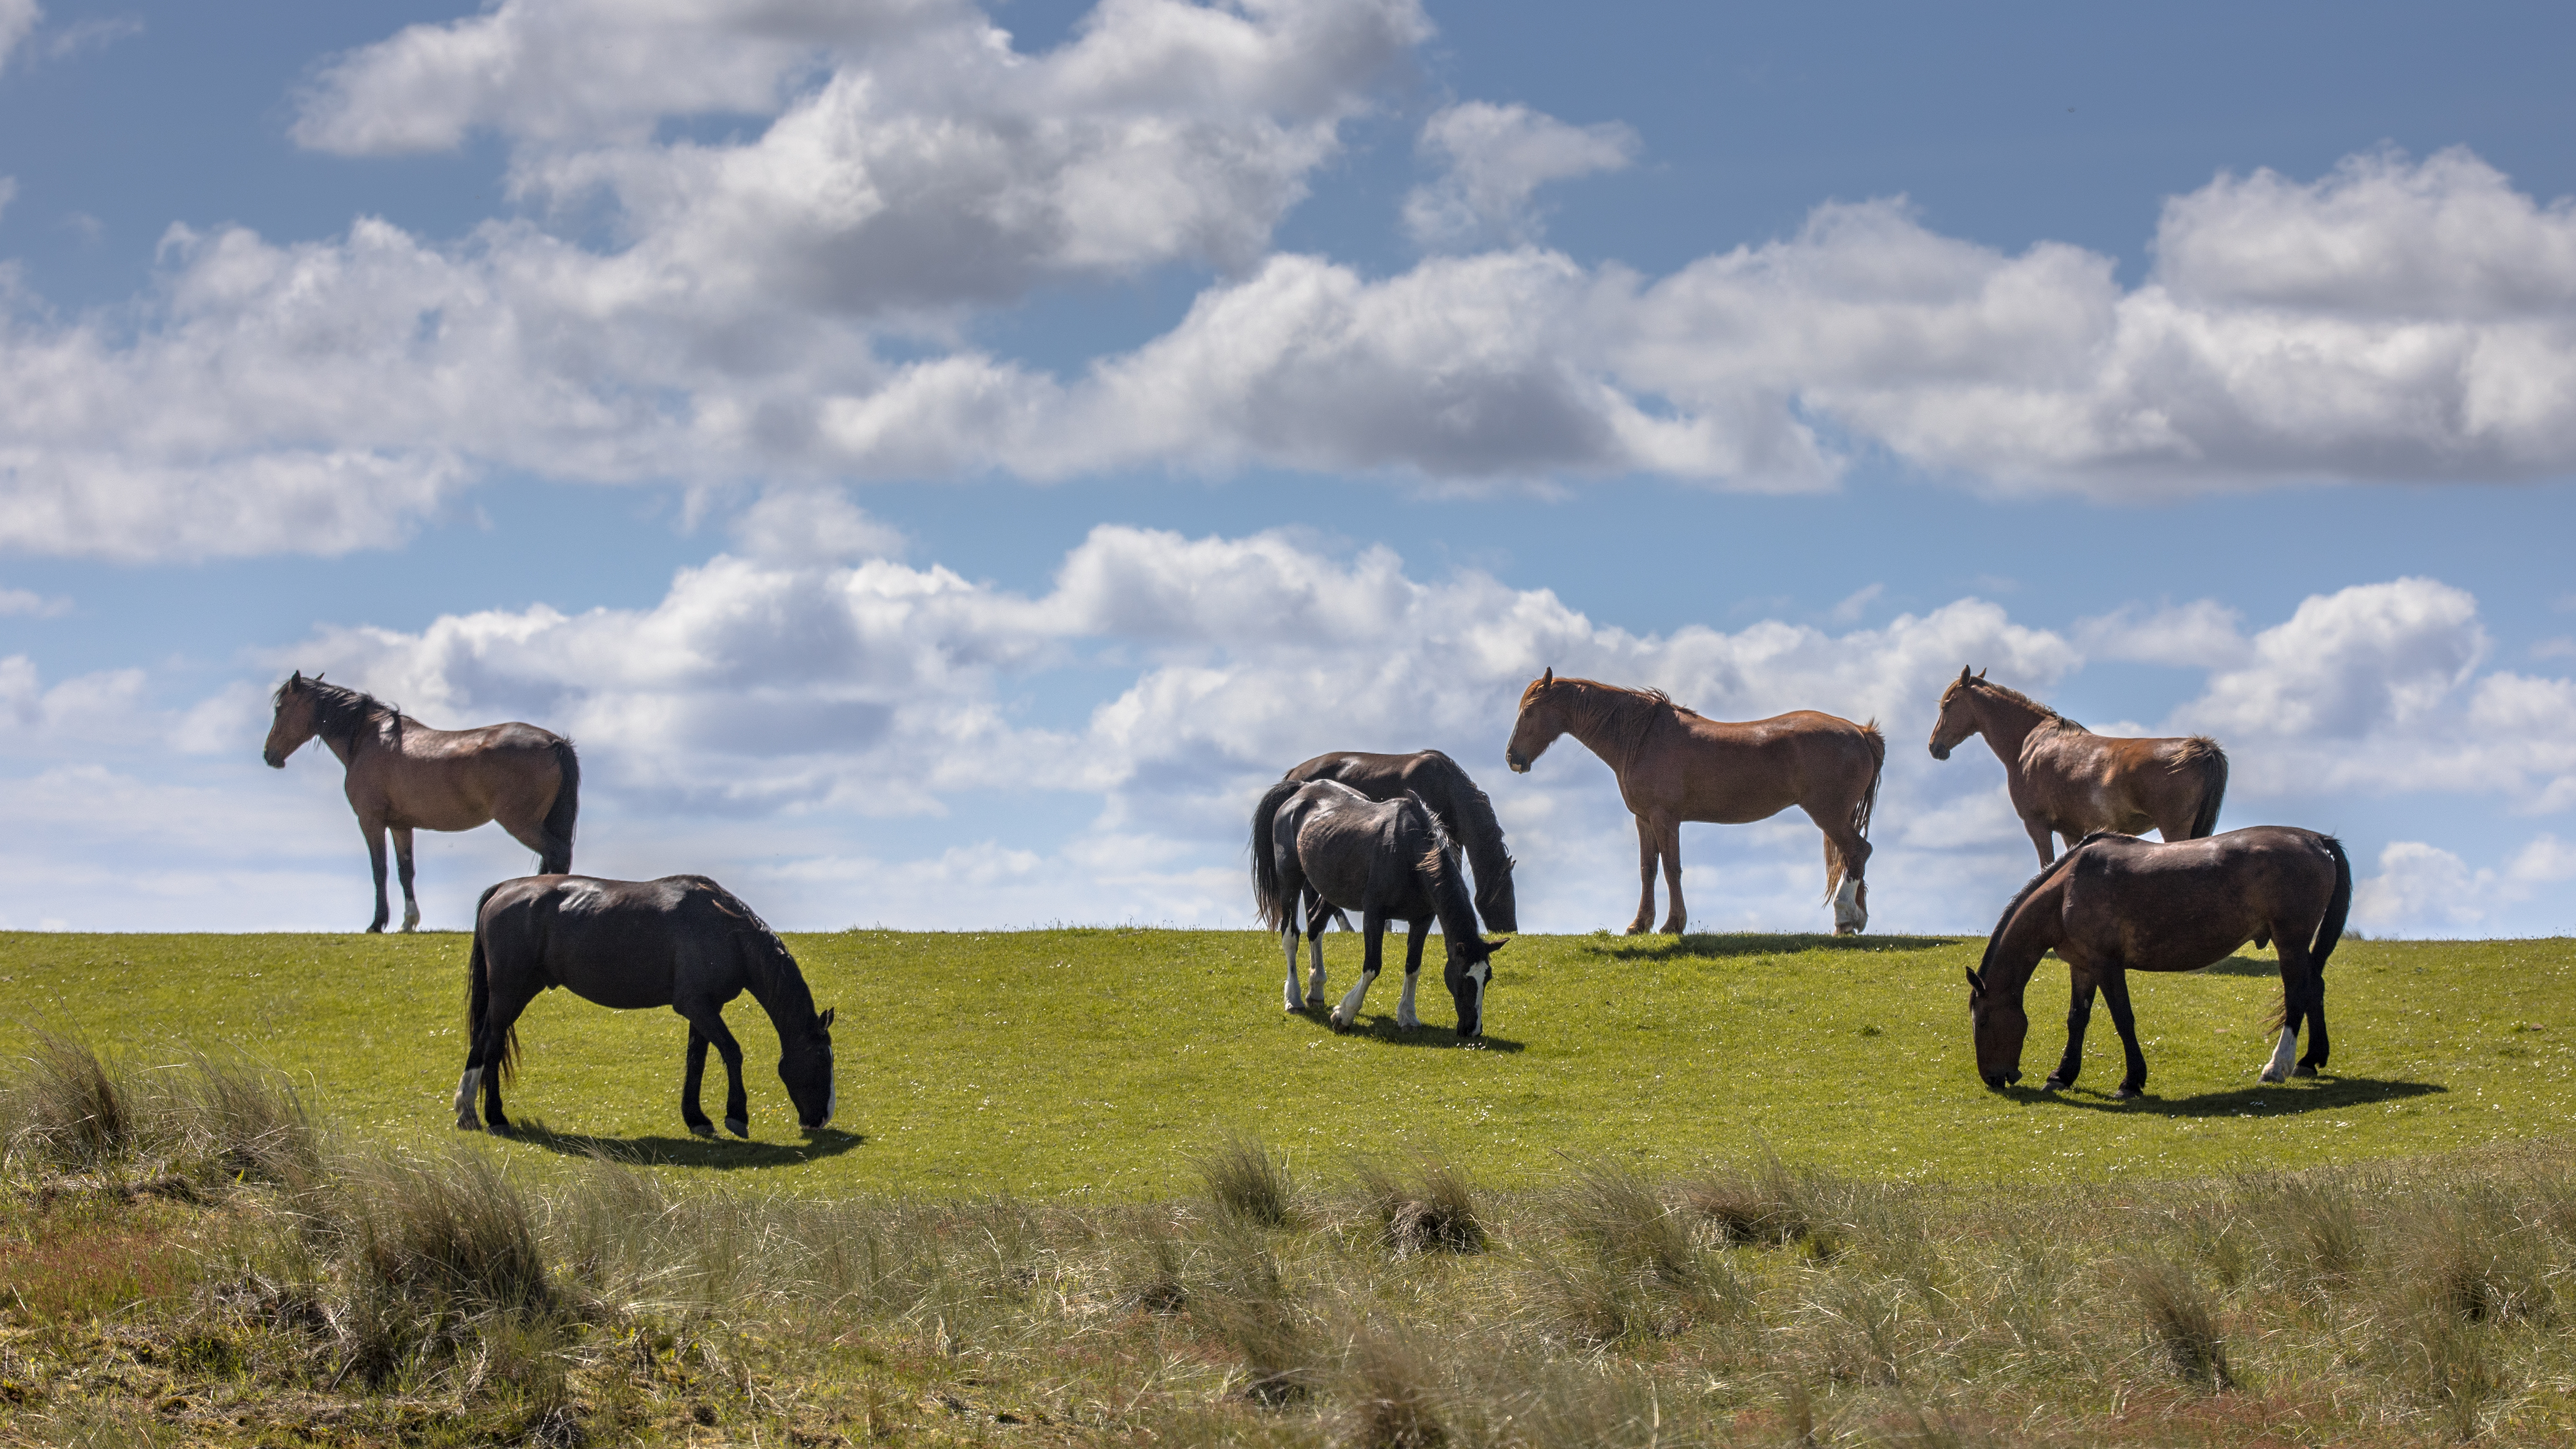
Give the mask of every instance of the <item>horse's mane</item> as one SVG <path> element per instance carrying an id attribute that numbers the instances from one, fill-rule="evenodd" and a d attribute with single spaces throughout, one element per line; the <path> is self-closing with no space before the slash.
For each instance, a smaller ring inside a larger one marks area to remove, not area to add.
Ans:
<path id="1" fill-rule="evenodd" d="M 1598 698 L 1592 701 L 1614 713 L 1625 715 L 1641 709 L 1668 709 L 1679 714 L 1700 718 L 1699 712 L 1674 701 L 1666 691 L 1655 687 L 1639 688 L 1621 686 L 1584 678 L 1557 677 L 1550 687 L 1575 686 L 1590 699 L 1596 691 Z M 1524 707 L 1535 697 L 1542 684 L 1535 680 L 1523 693 Z"/>
<path id="2" fill-rule="evenodd" d="M 2057 874 L 2066 869 L 2076 853 L 2075 848 L 2071 848 L 2067 853 L 2039 871 L 2014 895 L 1999 917 L 1989 939 L 1978 969 L 1981 977 L 1990 964 L 1994 950 L 2005 929 L 2026 900 Z M 2087 835 L 2077 848 L 2101 834 L 2114 832 L 2096 832 Z"/>
<path id="3" fill-rule="evenodd" d="M 1477 920 L 1472 901 L 1458 867 L 1458 847 L 1435 810 L 1417 792 L 1407 791 L 1403 799 L 1415 807 L 1427 828 L 1427 845 L 1417 864 L 1429 879 L 1435 912 L 1444 932 L 1476 936 Z"/>
<path id="4" fill-rule="evenodd" d="M 2049 706 L 2007 686 L 1977 676 L 1952 681 L 1943 693 L 1940 703 L 1945 709 L 1960 690 L 1970 688 L 1987 691 L 2008 701 L 2027 707 L 2042 717 L 2045 722 L 2064 728 L 2090 733 L 2083 725 Z"/>
<path id="5" fill-rule="evenodd" d="M 389 724 L 394 738 L 399 743 L 402 717 L 398 707 L 361 691 L 325 682 L 318 676 L 301 680 L 301 687 L 312 695 L 316 735 L 351 746 L 360 730 L 372 726 L 381 727 Z M 282 706 L 290 687 L 297 687 L 294 679 L 280 685 L 272 702 Z"/>
<path id="6" fill-rule="evenodd" d="M 1450 810 L 1455 813 L 1465 839 L 1458 842 L 1481 874 L 1488 869 L 1509 871 L 1516 863 L 1504 843 L 1503 833 L 1489 797 L 1455 762 L 1438 750 L 1423 752 L 1436 758 L 1444 768 L 1439 773 Z"/>

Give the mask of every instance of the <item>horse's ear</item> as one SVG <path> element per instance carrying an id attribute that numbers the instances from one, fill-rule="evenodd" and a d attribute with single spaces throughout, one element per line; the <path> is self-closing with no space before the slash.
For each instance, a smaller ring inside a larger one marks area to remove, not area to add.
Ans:
<path id="1" fill-rule="evenodd" d="M 1971 676 L 1970 668 L 1963 665 L 1959 679 L 1959 683 L 1963 685 L 1970 682 Z"/>
<path id="2" fill-rule="evenodd" d="M 298 686 L 303 682 L 299 669 L 291 674 L 289 682 L 290 686 Z"/>
<path id="3" fill-rule="evenodd" d="M 818 1018 L 818 1025 L 828 1029 L 832 1024 L 838 1008 L 834 1007 L 825 1009 Z"/>
<path id="4" fill-rule="evenodd" d="M 1981 680 L 1986 677 L 1986 670 L 1982 668 L 1977 671 L 1977 678 Z"/>
<path id="5" fill-rule="evenodd" d="M 1973 968 L 1966 968 L 1965 973 L 1967 982 L 1971 988 L 1972 998 L 1983 995 L 1985 990 L 1985 984 L 1977 970 Z"/>
<path id="6" fill-rule="evenodd" d="M 1553 670 L 1552 665 L 1547 667 L 1540 682 L 1543 688 L 1553 684 Z"/>
<path id="7" fill-rule="evenodd" d="M 1499 941 L 1489 941 L 1484 943 L 1487 949 L 1488 956 L 1497 952 L 1512 943 L 1509 938 Z"/>

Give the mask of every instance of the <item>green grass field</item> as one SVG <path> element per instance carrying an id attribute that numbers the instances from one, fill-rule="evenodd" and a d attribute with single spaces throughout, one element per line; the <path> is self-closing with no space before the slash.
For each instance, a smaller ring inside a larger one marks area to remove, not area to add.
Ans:
<path id="1" fill-rule="evenodd" d="M 1428 966 L 1420 1033 L 1395 1032 L 1396 976 L 1372 993 L 1364 1029 L 1347 1037 L 1279 1009 L 1280 959 L 1268 938 L 1249 932 L 1070 930 L 979 934 L 848 933 L 789 937 L 821 1004 L 839 1006 L 840 1130 L 805 1139 L 774 1073 L 776 1037 L 747 996 L 727 1011 L 746 1049 L 755 1141 L 707 1144 L 686 1137 L 675 1102 L 685 1028 L 668 1012 L 612 1013 L 553 992 L 521 1021 L 525 1065 L 507 1100 L 516 1119 L 543 1127 L 504 1150 L 529 1164 L 603 1145 L 693 1175 L 810 1193 L 1174 1195 L 1194 1187 L 1189 1156 L 1232 1130 L 1257 1134 L 1302 1169 L 1337 1175 L 1348 1154 L 1430 1142 L 1498 1189 L 1560 1178 L 1567 1158 L 1613 1157 L 1651 1174 L 1760 1154 L 1862 1177 L 1980 1182 L 2185 1176 L 2381 1159 L 2565 1132 L 2576 1106 L 2576 941 L 2346 942 L 2328 971 L 2333 1070 L 2317 1082 L 2265 1087 L 2255 1080 L 2279 986 L 2270 959 L 2241 956 L 2195 976 L 2131 978 L 2150 1075 L 2146 1100 L 2117 1104 L 2118 1037 L 2097 1010 L 2082 1082 L 2066 1094 L 1987 1093 L 1973 1075 L 1961 977 L 1979 942 L 1882 936 L 1520 937 L 1499 960 L 1484 1049 L 1457 1048 L 1447 996 Z M 64 1029 L 137 1058 L 168 1050 L 233 1048 L 292 1073 L 328 1118 L 372 1140 L 427 1143 L 454 1134 L 448 1104 L 461 1064 L 466 937 L 13 935 L 0 935 L 0 1048 L 15 1053 L 31 1026 Z M 2066 977 L 2053 963 L 2034 980 L 2025 1067 L 2036 1081 L 2056 1059 Z M 1336 996 L 1356 970 L 1357 938 L 1335 933 L 1327 945 Z"/>

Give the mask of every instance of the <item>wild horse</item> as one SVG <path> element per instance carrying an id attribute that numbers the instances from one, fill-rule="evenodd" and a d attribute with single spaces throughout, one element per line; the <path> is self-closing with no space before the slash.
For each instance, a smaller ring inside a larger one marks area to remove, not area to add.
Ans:
<path id="1" fill-rule="evenodd" d="M 404 903 L 403 931 L 416 929 L 420 916 L 414 893 L 413 830 L 464 831 L 497 820 L 511 836 L 538 853 L 542 873 L 570 871 L 581 778 L 572 741 L 535 726 L 515 722 L 456 731 L 430 729 L 370 695 L 296 673 L 278 689 L 263 759 L 281 770 L 292 752 L 317 734 L 345 767 L 344 789 L 369 846 L 376 907 L 368 932 L 381 932 L 388 921 L 385 835 L 391 831 Z"/>
<path id="2" fill-rule="evenodd" d="M 2342 933 L 2353 890 L 2349 861 L 2338 840 L 2291 827 L 2254 827 L 2196 840 L 2157 844 L 2110 832 L 2091 835 L 2032 879 L 2006 908 L 1978 967 L 1967 972 L 1978 1073 L 1992 1089 L 2016 1083 L 2027 1026 L 2025 987 L 2044 954 L 2052 948 L 2071 965 L 2072 990 L 2065 1054 L 2046 1084 L 2052 1091 L 2075 1081 L 2095 991 L 2103 994 L 2123 1042 L 2127 1069 L 2117 1096 L 2139 1096 L 2147 1076 L 2124 976 L 2128 971 L 2187 972 L 2212 965 L 2249 940 L 2274 943 L 2283 984 L 2280 1037 L 2260 1079 L 2272 1083 L 2286 1079 L 2303 1022 L 2309 1046 L 2295 1074 L 2313 1077 L 2329 1060 L 2321 974 Z"/>
<path id="3" fill-rule="evenodd" d="M 1505 757 L 1510 769 L 1523 774 L 1560 734 L 1571 733 L 1614 769 L 1623 800 L 1636 818 L 1642 898 L 1627 933 L 1643 933 L 1653 919 L 1655 871 L 1661 860 L 1670 906 L 1662 931 L 1680 935 L 1688 919 L 1682 896 L 1679 826 L 1684 822 L 1748 823 L 1797 805 L 1823 830 L 1827 895 L 1833 902 L 1836 935 L 1858 933 L 1867 925 L 1865 868 L 1872 849 L 1866 838 L 1884 759 L 1884 741 L 1877 727 L 1813 711 L 1799 711 L 1747 723 L 1715 722 L 1675 703 L 1659 690 L 1640 690 L 1553 675 L 1552 668 L 1525 689 Z"/>
<path id="4" fill-rule="evenodd" d="M 502 882 L 483 893 L 469 961 L 468 1055 L 455 1100 L 458 1128 L 508 1131 L 499 1086 L 511 1076 L 518 1052 L 514 1022 L 541 991 L 560 986 L 596 1004 L 620 1010 L 669 1007 L 691 1024 L 680 1110 L 692 1133 L 714 1132 L 699 1103 L 707 1048 L 715 1046 L 729 1074 L 725 1126 L 737 1136 L 749 1135 L 741 1049 L 721 1019 L 721 1009 L 746 989 L 768 1014 L 782 1045 L 778 1071 L 805 1129 L 821 1129 L 837 1109 L 830 1029 L 835 1011 L 818 1012 L 791 953 L 761 919 L 727 890 L 707 877 L 682 875 L 642 883 L 545 874 Z M 479 1084 L 484 1094 L 484 1122 L 475 1118 L 474 1095 Z"/>
<path id="5" fill-rule="evenodd" d="M 1446 953 L 1445 982 L 1452 992 L 1460 1038 L 1481 1036 L 1483 1003 L 1492 975 L 1491 956 L 1506 944 L 1482 940 L 1454 845 L 1435 812 L 1417 795 L 1377 802 L 1334 780 L 1289 780 L 1271 786 L 1255 809 L 1252 874 L 1257 907 L 1264 922 L 1282 934 L 1286 957 L 1285 1009 L 1322 1009 L 1325 971 L 1320 939 L 1323 907 L 1360 911 L 1366 950 L 1361 978 L 1330 1014 L 1336 1031 L 1352 1027 L 1382 966 L 1383 932 L 1389 919 L 1405 920 L 1410 926 L 1403 992 L 1396 1019 L 1399 1029 L 1416 1029 L 1415 989 L 1426 937 L 1435 918 L 1442 928 Z M 1296 950 L 1300 901 L 1311 891 L 1321 906 L 1307 919 L 1312 968 L 1305 999 L 1299 999 Z"/>
<path id="6" fill-rule="evenodd" d="M 2169 842 L 2207 837 L 2213 833 L 2228 780 L 2228 760 L 2219 745 L 2207 736 L 2138 738 L 2098 735 L 2052 709 L 1963 667 L 1960 677 L 1945 689 L 1928 747 L 1935 760 L 1944 760 L 1969 735 L 1981 733 L 2005 767 L 2010 798 L 2045 866 L 2055 859 L 2052 830 L 2070 844 L 2100 830 L 2135 835 L 2154 827 Z"/>
<path id="7" fill-rule="evenodd" d="M 1314 757 L 1289 770 L 1282 779 L 1299 783 L 1328 778 L 1349 786 L 1371 800 L 1386 801 L 1414 793 L 1432 810 L 1474 871 L 1476 909 L 1485 929 L 1504 934 L 1517 933 L 1513 861 L 1489 798 L 1455 762 L 1438 750 L 1425 750 L 1409 754 L 1338 752 Z M 1256 838 L 1264 833 L 1256 821 Z"/>

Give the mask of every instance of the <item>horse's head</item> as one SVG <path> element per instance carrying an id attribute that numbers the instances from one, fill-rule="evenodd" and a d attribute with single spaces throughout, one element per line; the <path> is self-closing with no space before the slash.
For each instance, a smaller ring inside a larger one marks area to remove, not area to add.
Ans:
<path id="1" fill-rule="evenodd" d="M 809 1031 L 793 1044 L 783 1042 L 778 1072 L 796 1108 L 800 1125 L 810 1131 L 826 1127 L 836 1113 L 837 1099 L 833 1053 L 829 1030 L 837 1010 L 829 1007 L 815 1016 Z"/>
<path id="2" fill-rule="evenodd" d="M 312 687 L 322 679 L 318 673 L 314 681 L 305 681 L 298 670 L 277 689 L 274 698 L 274 718 L 263 751 L 263 758 L 270 767 L 282 769 L 288 757 L 316 734 L 316 694 Z"/>
<path id="3" fill-rule="evenodd" d="M 2020 1058 L 2029 1023 L 2021 1001 L 2005 993 L 1989 990 L 1986 979 L 1974 968 L 1965 972 L 1970 989 L 1969 1007 L 1979 1075 L 1990 1088 L 2000 1090 L 2021 1080 Z"/>
<path id="4" fill-rule="evenodd" d="M 1493 974 L 1491 956 L 1510 943 L 1506 941 L 1487 941 L 1478 936 L 1444 937 L 1448 944 L 1445 980 L 1452 993 L 1457 1015 L 1457 1031 L 1462 1040 L 1474 1040 L 1482 1035 L 1482 1005 Z"/>
<path id="5" fill-rule="evenodd" d="M 1557 690 L 1551 665 L 1540 679 L 1533 681 L 1524 691 L 1514 729 L 1506 745 L 1506 763 L 1514 773 L 1527 773 L 1536 758 L 1566 731 L 1565 710 L 1562 692 Z"/>
<path id="6" fill-rule="evenodd" d="M 1979 724 L 1970 701 L 1976 681 L 1983 679 L 1983 670 L 1972 676 L 1964 665 L 1960 677 L 1945 689 L 1929 744 L 1930 752 L 1936 760 L 1946 760 L 1954 748 L 1979 729 Z"/>

